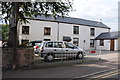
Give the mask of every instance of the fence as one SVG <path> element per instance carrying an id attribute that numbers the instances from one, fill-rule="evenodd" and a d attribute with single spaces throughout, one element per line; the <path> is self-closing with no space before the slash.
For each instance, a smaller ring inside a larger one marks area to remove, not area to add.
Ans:
<path id="1" fill-rule="evenodd" d="M 52 59 L 54 56 L 54 60 L 50 61 L 44 60 L 47 58 L 40 57 L 41 55 L 39 54 L 35 55 L 34 59 L 34 61 L 35 59 L 34 64 L 56 64 L 57 62 L 57 64 L 72 63 L 79 63 L 83 62 L 87 60 L 88 61 L 93 60 L 97 60 L 101 59 L 101 50 L 97 50 L 91 49 L 92 50 L 87 50 L 86 49 L 85 54 L 81 55 L 79 53 L 79 55 L 76 53 L 57 53 L 53 54 L 50 56 L 48 57 Z"/>
<path id="2" fill-rule="evenodd" d="M 91 50 L 86 50 L 86 58 L 87 58 L 91 59 L 89 58 L 94 59 L 99 59 L 97 60 L 101 59 L 101 53 L 102 55 L 101 49 L 89 49 Z"/>
<path id="3" fill-rule="evenodd" d="M 82 58 L 77 57 L 78 55 L 75 53 L 57 53 L 53 54 L 47 54 L 49 55 L 44 58 L 39 56 L 41 55 L 37 55 L 37 57 L 35 54 L 34 61 L 35 59 L 34 63 L 37 64 L 43 64 L 50 63 L 48 64 L 57 63 L 63 64 L 61 63 L 67 63 L 76 61 L 80 61 L 84 59 L 85 58 L 80 57 Z M 79 56 L 83 56 L 84 55 L 79 55 Z M 53 58 L 54 58 L 54 59 L 53 60 Z M 50 60 L 47 60 L 48 59 Z"/>

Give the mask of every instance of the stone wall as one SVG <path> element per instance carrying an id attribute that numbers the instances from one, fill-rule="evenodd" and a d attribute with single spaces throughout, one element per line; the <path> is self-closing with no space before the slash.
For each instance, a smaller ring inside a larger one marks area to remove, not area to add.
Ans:
<path id="1" fill-rule="evenodd" d="M 17 48 L 16 59 L 17 67 L 21 67 L 30 65 L 34 63 L 34 53 L 33 48 Z M 7 69 L 12 67 L 13 59 L 14 58 L 13 55 L 13 49 L 9 48 L 2 48 L 2 68 Z"/>

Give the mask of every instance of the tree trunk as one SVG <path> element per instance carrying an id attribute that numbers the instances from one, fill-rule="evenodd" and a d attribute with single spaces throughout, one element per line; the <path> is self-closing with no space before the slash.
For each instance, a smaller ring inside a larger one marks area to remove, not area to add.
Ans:
<path id="1" fill-rule="evenodd" d="M 13 60 L 12 69 L 16 69 L 16 56 L 18 44 L 18 41 L 17 30 L 18 16 L 19 7 L 18 3 L 19 4 L 18 2 L 13 2 L 12 5 L 11 15 L 10 28 L 9 39 L 8 43 L 9 47 L 13 48 Z"/>

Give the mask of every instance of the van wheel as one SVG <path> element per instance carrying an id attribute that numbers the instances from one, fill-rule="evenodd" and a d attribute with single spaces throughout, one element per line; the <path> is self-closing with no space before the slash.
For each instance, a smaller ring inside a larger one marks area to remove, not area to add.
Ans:
<path id="1" fill-rule="evenodd" d="M 52 54 L 48 54 L 45 58 L 45 61 L 50 62 L 52 62 L 54 60 L 54 56 Z"/>
<path id="2" fill-rule="evenodd" d="M 78 52 L 77 56 L 75 57 L 78 59 L 83 59 L 84 57 L 83 53 L 82 52 Z"/>

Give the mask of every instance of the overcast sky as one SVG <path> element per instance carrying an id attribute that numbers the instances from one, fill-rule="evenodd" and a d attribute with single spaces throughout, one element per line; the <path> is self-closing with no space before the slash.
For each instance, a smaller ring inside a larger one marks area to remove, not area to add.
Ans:
<path id="1" fill-rule="evenodd" d="M 97 21 L 101 21 L 99 20 L 102 19 L 102 22 L 111 28 L 111 31 L 117 31 L 118 29 L 118 3 L 120 0 L 74 0 L 73 8 L 77 10 L 69 13 L 70 17 L 82 18 L 85 19 Z"/>

